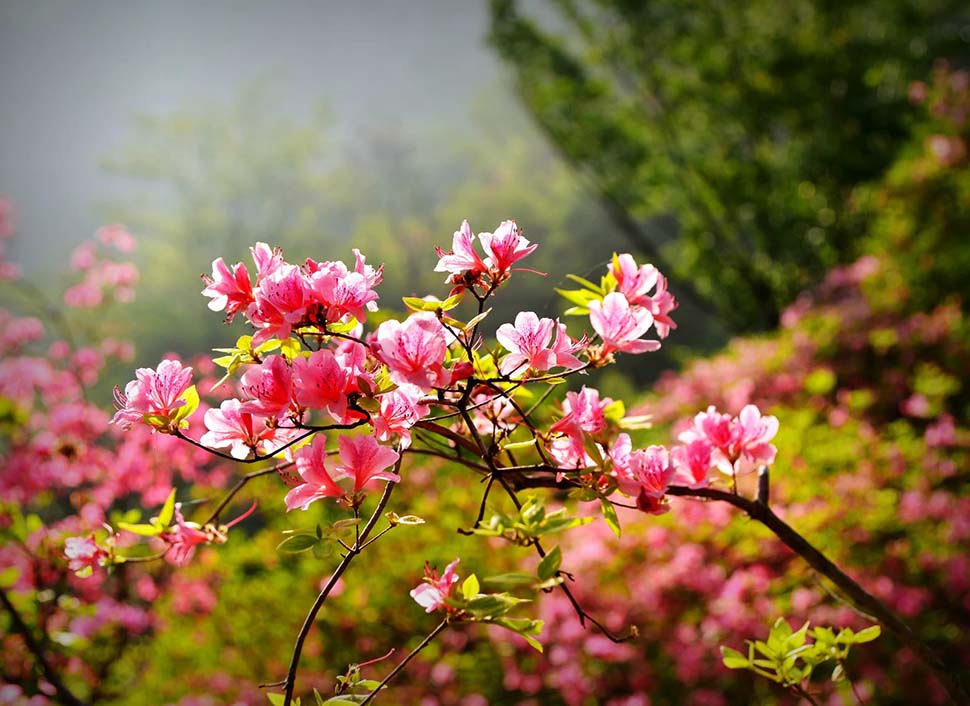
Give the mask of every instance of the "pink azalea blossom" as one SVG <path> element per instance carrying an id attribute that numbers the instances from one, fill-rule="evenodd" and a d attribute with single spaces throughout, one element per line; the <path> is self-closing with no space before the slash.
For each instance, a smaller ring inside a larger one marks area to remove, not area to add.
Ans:
<path id="1" fill-rule="evenodd" d="M 778 418 L 771 416 L 763 416 L 757 406 L 748 404 L 742 409 L 735 423 L 735 441 L 738 453 L 753 463 L 772 464 L 777 452 L 776 446 L 768 442 L 777 434 L 779 426 Z"/>
<path id="2" fill-rule="evenodd" d="M 532 253 L 538 246 L 521 236 L 515 221 L 508 220 L 502 222 L 494 233 L 480 233 L 479 237 L 486 255 L 485 264 L 492 270 L 502 273 L 508 273 L 511 269 L 513 264 Z"/>
<path id="3" fill-rule="evenodd" d="M 307 263 L 309 296 L 325 310 L 323 316 L 328 323 L 340 320 L 347 315 L 351 315 L 360 322 L 365 320 L 367 311 L 376 311 L 379 294 L 373 289 L 383 281 L 383 266 L 376 268 L 366 264 L 366 258 L 355 248 L 355 270 L 350 272 L 342 261 L 318 263 L 308 258 Z"/>
<path id="4" fill-rule="evenodd" d="M 252 399 L 243 403 L 242 411 L 269 417 L 281 418 L 285 416 L 293 400 L 292 370 L 283 356 L 273 355 L 265 358 L 259 366 L 250 365 L 241 378 L 241 386 L 244 393 Z"/>
<path id="5" fill-rule="evenodd" d="M 176 566 L 184 566 L 189 562 L 194 554 L 197 545 L 211 542 L 211 538 L 196 522 L 186 522 L 181 511 L 181 503 L 176 503 L 174 514 L 176 522 L 173 528 L 160 535 L 161 539 L 169 545 L 169 550 L 165 558 Z"/>
<path id="6" fill-rule="evenodd" d="M 567 470 L 576 470 L 595 466 L 597 462 L 587 453 L 583 436 L 579 435 L 563 435 L 555 438 L 548 444 L 546 448 L 558 467 Z"/>
<path id="7" fill-rule="evenodd" d="M 306 284 L 302 271 L 296 266 L 284 263 L 277 266 L 261 278 L 254 292 L 254 302 L 247 308 L 247 318 L 259 329 L 253 337 L 253 344 L 258 345 L 274 337 L 284 340 L 289 337 L 293 326 L 299 324 L 305 317 L 307 301 Z"/>
<path id="8" fill-rule="evenodd" d="M 317 435 L 311 444 L 298 449 L 295 454 L 297 470 L 303 482 L 287 493 L 284 501 L 288 512 L 298 507 L 305 511 L 315 501 L 328 497 L 341 498 L 346 495 L 345 491 L 338 486 L 325 467 L 326 449 L 326 438 L 322 435 Z"/>
<path id="9" fill-rule="evenodd" d="M 500 370 L 504 375 L 525 374 L 530 370 L 545 371 L 554 366 L 557 361 L 556 353 L 549 348 L 556 322 L 547 318 L 540 319 L 534 312 L 521 312 L 516 316 L 514 325 L 506 323 L 500 326 L 496 333 L 496 338 L 510 353 L 503 358 L 500 364 Z"/>
<path id="10" fill-rule="evenodd" d="M 204 416 L 204 423 L 208 431 L 200 438 L 200 443 L 211 448 L 219 448 L 231 445 L 230 453 L 235 459 L 247 459 L 251 452 L 258 454 L 271 454 L 294 439 L 298 433 L 298 430 L 280 428 L 266 424 L 267 419 L 241 410 L 242 403 L 236 399 L 222 401 L 219 409 L 208 409 Z"/>
<path id="11" fill-rule="evenodd" d="M 382 441 L 389 441 L 394 433 L 400 435 L 401 444 L 402 448 L 409 448 L 411 441 L 410 429 L 429 412 L 429 406 L 420 403 L 423 394 L 420 388 L 405 384 L 392 391 L 381 396 L 381 402 L 380 413 L 373 418 L 375 438 Z"/>
<path id="12" fill-rule="evenodd" d="M 120 252 L 127 253 L 134 252 L 136 245 L 136 240 L 126 228 L 122 225 L 115 224 L 101 227 L 97 230 L 96 235 L 99 240 L 106 245 L 116 248 Z"/>
<path id="13" fill-rule="evenodd" d="M 590 324 L 603 340 L 603 353 L 618 351 L 636 354 L 658 350 L 661 345 L 659 341 L 639 339 L 647 332 L 653 322 L 653 316 L 648 309 L 641 307 L 632 307 L 624 295 L 618 291 L 606 295 L 602 302 L 595 300 L 589 303 Z"/>
<path id="14" fill-rule="evenodd" d="M 65 540 L 64 554 L 68 561 L 68 568 L 79 575 L 86 576 L 90 575 L 94 568 L 100 566 L 107 555 L 103 549 L 97 545 L 92 537 L 70 537 Z"/>
<path id="15" fill-rule="evenodd" d="M 272 248 L 264 242 L 258 242 L 255 246 L 251 247 L 250 251 L 257 268 L 257 284 L 281 267 L 284 263 L 280 248 Z"/>
<path id="16" fill-rule="evenodd" d="M 245 264 L 239 262 L 230 269 L 221 257 L 212 262 L 212 276 L 203 275 L 202 279 L 207 286 L 201 293 L 211 299 L 208 306 L 211 311 L 226 311 L 226 322 L 231 322 L 239 311 L 244 311 L 255 301 L 250 276 Z"/>
<path id="17" fill-rule="evenodd" d="M 662 497 L 674 472 L 667 449 L 662 446 L 651 445 L 646 449 L 633 450 L 629 435 L 624 433 L 619 435 L 612 448 L 610 455 L 613 462 L 613 471 L 621 491 L 630 496 L 637 496 L 641 493 L 654 498 Z"/>
<path id="18" fill-rule="evenodd" d="M 707 411 L 695 415 L 693 426 L 679 435 L 679 440 L 688 445 L 699 439 L 704 440 L 712 446 L 713 463 L 723 472 L 730 475 L 737 471 L 737 462 L 743 458 L 752 463 L 771 464 L 774 460 L 777 448 L 769 443 L 778 431 L 778 419 L 772 416 L 762 416 L 759 409 L 754 405 L 746 405 L 737 418 L 717 412 L 714 406 L 710 406 Z"/>
<path id="19" fill-rule="evenodd" d="M 390 482 L 400 482 L 400 476 L 393 472 L 384 470 L 397 462 L 401 455 L 386 446 L 381 446 L 374 437 L 369 435 L 353 436 L 339 436 L 338 442 L 341 464 L 335 467 L 336 472 L 354 480 L 354 493 L 360 492 L 370 481 L 383 480 Z"/>
<path id="20" fill-rule="evenodd" d="M 299 356 L 293 360 L 293 387 L 297 403 L 302 406 L 320 410 L 327 410 L 338 420 L 345 416 L 347 408 L 348 374 L 331 350 L 324 349 L 313 352 L 309 358 Z"/>
<path id="21" fill-rule="evenodd" d="M 699 488 L 706 487 L 709 483 L 709 474 L 712 464 L 713 446 L 704 438 L 695 438 L 687 444 L 671 448 L 671 460 L 677 472 L 677 479 L 682 482 L 690 488 Z"/>
<path id="22" fill-rule="evenodd" d="M 454 569 L 461 559 L 457 558 L 446 567 L 443 573 L 439 576 L 436 568 L 431 568 L 426 562 L 425 567 L 425 575 L 421 584 L 410 591 L 410 595 L 421 607 L 425 608 L 427 614 L 443 608 L 450 611 L 447 600 L 459 579 Z"/>
<path id="23" fill-rule="evenodd" d="M 550 431 L 557 433 L 565 433 L 577 436 L 581 436 L 583 432 L 590 434 L 595 434 L 603 430 L 606 425 L 604 413 L 607 406 L 614 401 L 610 398 L 600 399 L 598 389 L 583 386 L 579 392 L 566 392 L 566 398 L 562 404 L 564 416 L 551 427 Z"/>
<path id="24" fill-rule="evenodd" d="M 630 254 L 621 254 L 614 257 L 608 269 L 617 281 L 617 291 L 624 295 L 631 305 L 644 307 L 650 311 L 654 319 L 654 324 L 660 338 L 667 338 L 671 328 L 677 327 L 669 315 L 678 305 L 674 297 L 667 290 L 667 281 L 653 265 L 649 264 L 638 266 Z M 654 295 L 648 293 L 656 287 Z"/>
<path id="25" fill-rule="evenodd" d="M 377 329 L 376 336 L 381 358 L 388 367 L 391 380 L 398 384 L 412 384 L 426 390 L 447 384 L 449 377 L 443 366 L 447 348 L 444 329 L 432 312 L 423 312 L 410 315 L 403 323 L 393 320 L 384 321 Z"/>
<path id="26" fill-rule="evenodd" d="M 454 233 L 453 240 L 453 249 L 449 254 L 436 245 L 436 250 L 439 260 L 435 268 L 435 272 L 448 272 L 454 275 L 461 275 L 467 272 L 478 274 L 486 272 L 488 267 L 475 250 L 473 245 L 475 237 L 467 220 L 464 220 L 459 230 Z"/>
<path id="27" fill-rule="evenodd" d="M 577 358 L 575 353 L 582 351 L 586 346 L 587 342 L 585 336 L 578 340 L 572 339 L 568 334 L 565 325 L 556 321 L 556 338 L 552 345 L 552 350 L 556 357 L 555 366 L 562 367 L 568 370 L 573 370 L 583 366 L 582 361 Z"/>
<path id="28" fill-rule="evenodd" d="M 136 379 L 127 384 L 123 394 L 115 387 L 115 400 L 118 410 L 111 423 L 120 425 L 124 428 L 130 428 L 132 424 L 143 420 L 147 414 L 171 419 L 178 409 L 187 403 L 182 398 L 192 383 L 192 368 L 183 366 L 178 360 L 165 360 L 159 363 L 157 370 L 142 368 L 136 369 Z"/>

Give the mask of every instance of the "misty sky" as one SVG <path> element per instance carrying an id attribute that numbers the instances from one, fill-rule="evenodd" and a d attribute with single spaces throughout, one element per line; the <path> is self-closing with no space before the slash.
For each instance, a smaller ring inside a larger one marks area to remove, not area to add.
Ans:
<path id="1" fill-rule="evenodd" d="M 136 113 L 162 115 L 179 109 L 230 102 L 255 81 L 271 81 L 280 110 L 297 117 L 308 114 L 323 101 L 328 107 L 337 137 L 347 144 L 364 128 L 408 128 L 439 125 L 453 135 L 476 129 L 465 117 L 470 102 L 504 80 L 498 60 L 485 45 L 487 10 L 484 0 L 365 0 L 358 2 L 235 0 L 188 1 L 0 0 L 0 190 L 15 200 L 22 241 L 12 249 L 36 268 L 41 253 L 56 252 L 57 245 L 86 239 L 99 224 L 94 205 L 125 192 L 124 178 L 103 174 L 98 163 L 133 140 L 132 118 Z"/>

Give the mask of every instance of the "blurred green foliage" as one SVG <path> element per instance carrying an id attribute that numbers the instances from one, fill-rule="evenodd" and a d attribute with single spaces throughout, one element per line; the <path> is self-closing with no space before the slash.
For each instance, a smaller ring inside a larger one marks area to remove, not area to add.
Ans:
<path id="1" fill-rule="evenodd" d="M 736 331 L 773 327 L 782 308 L 833 266 L 859 256 L 866 223 L 850 205 L 854 187 L 878 178 L 893 161 L 910 133 L 915 112 L 907 98 L 909 82 L 926 77 L 934 61 L 941 57 L 966 58 L 970 37 L 966 4 L 951 0 L 874 0 L 851 3 L 798 0 L 685 4 L 671 0 L 555 0 L 533 18 L 514 0 L 492 0 L 491 44 L 515 73 L 522 101 L 551 141 L 589 182 L 632 245 L 677 276 L 672 290 L 705 300 Z"/>

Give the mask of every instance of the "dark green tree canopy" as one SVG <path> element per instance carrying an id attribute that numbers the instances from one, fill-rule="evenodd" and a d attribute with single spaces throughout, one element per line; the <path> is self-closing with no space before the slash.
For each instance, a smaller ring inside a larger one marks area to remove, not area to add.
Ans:
<path id="1" fill-rule="evenodd" d="M 791 0 L 686 3 L 675 0 L 553 0 L 549 12 L 527 17 L 514 0 L 491 0 L 491 44 L 514 71 L 523 103 L 550 139 L 589 182 L 634 247 L 670 271 L 681 294 L 702 299 L 735 329 L 764 329 L 774 324 L 781 309 L 830 267 L 858 256 L 864 225 L 849 214 L 853 188 L 880 177 L 910 135 L 914 112 L 906 94 L 912 80 L 927 78 L 935 59 L 967 55 L 970 17 L 965 4 L 948 0 L 872 0 L 852 3 Z"/>

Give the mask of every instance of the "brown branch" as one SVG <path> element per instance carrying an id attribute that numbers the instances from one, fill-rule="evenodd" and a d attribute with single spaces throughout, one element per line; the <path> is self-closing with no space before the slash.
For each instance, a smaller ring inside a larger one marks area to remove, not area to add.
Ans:
<path id="1" fill-rule="evenodd" d="M 378 504 L 366 525 L 361 531 L 355 544 L 347 553 L 315 600 L 304 621 L 295 643 L 285 683 L 284 706 L 290 706 L 292 702 L 297 670 L 304 643 L 319 611 L 339 579 L 347 569 L 352 561 L 360 552 L 363 544 L 376 524 L 388 502 L 394 487 L 395 483 L 388 481 Z M 395 466 L 395 473 L 399 472 L 403 453 Z"/>

